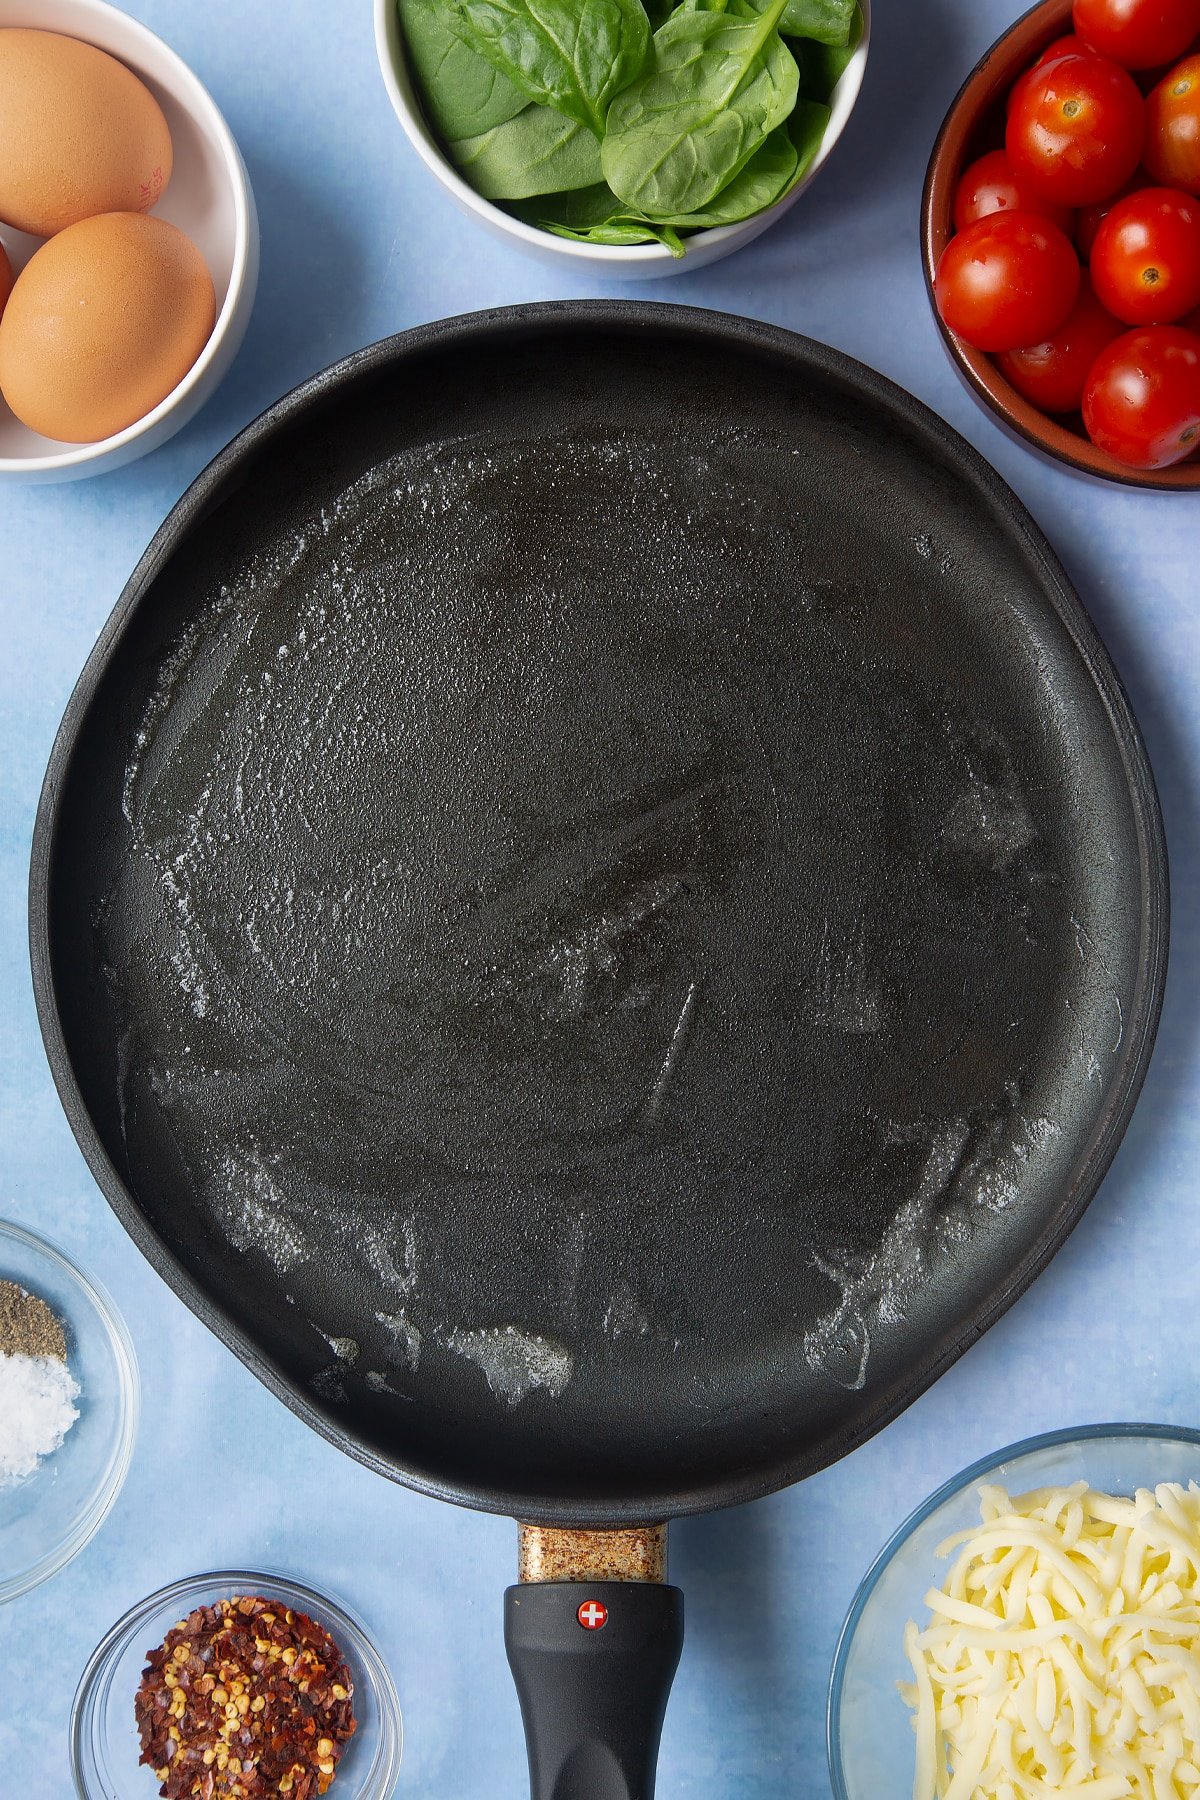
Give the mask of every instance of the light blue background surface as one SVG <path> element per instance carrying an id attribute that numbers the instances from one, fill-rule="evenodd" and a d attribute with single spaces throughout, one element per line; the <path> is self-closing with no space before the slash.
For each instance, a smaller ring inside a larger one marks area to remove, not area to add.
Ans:
<path id="1" fill-rule="evenodd" d="M 160 453 L 117 473 L 57 489 L 0 486 L 0 1211 L 52 1234 L 109 1286 L 132 1328 L 143 1372 L 144 1415 L 132 1473 L 105 1530 L 61 1576 L 0 1613 L 0 1795 L 12 1800 L 66 1800 L 68 1709 L 82 1663 L 115 1616 L 153 1587 L 204 1567 L 273 1564 L 344 1596 L 367 1618 L 392 1666 L 406 1713 L 406 1757 L 400 1792 L 437 1800 L 524 1794 L 524 1746 L 501 1642 L 501 1590 L 514 1571 L 513 1526 L 418 1498 L 365 1472 L 302 1427 L 187 1313 L 132 1248 L 88 1175 L 61 1112 L 42 1054 L 26 961 L 25 885 L 31 828 L 43 768 L 71 686 L 128 573 L 171 503 L 233 432 L 299 379 L 372 339 L 438 316 L 504 303 L 622 291 L 525 261 L 464 221 L 408 150 L 377 75 L 368 0 L 136 0 L 129 8 L 169 40 L 209 85 L 243 147 L 262 214 L 263 264 L 257 311 L 234 372 L 206 412 Z M 879 17 L 863 98 L 831 165 L 781 226 L 715 269 L 629 292 L 760 316 L 839 346 L 905 384 L 959 428 L 1010 479 L 1056 544 L 1114 655 L 1145 731 L 1165 804 L 1176 915 L 1168 1002 L 1151 1077 L 1119 1160 L 1075 1237 L 1027 1297 L 899 1422 L 836 1469 L 755 1507 L 674 1527 L 672 1572 L 688 1591 L 688 1642 L 667 1720 L 660 1778 L 661 1800 L 780 1800 L 828 1793 L 822 1737 L 825 1689 L 836 1632 L 860 1574 L 891 1528 L 936 1484 L 974 1457 L 1031 1431 L 1105 1417 L 1198 1423 L 1197 1004 L 1197 772 L 1200 768 L 1200 496 L 1142 494 L 1083 482 L 1008 442 L 965 394 L 943 357 L 924 295 L 917 251 L 917 202 L 927 154 L 944 109 L 970 65 L 1013 16 L 1017 0 L 875 0 Z"/>

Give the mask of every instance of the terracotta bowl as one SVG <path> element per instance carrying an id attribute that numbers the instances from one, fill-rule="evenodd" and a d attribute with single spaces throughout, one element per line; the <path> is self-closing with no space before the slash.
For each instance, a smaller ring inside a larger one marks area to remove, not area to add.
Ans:
<path id="1" fill-rule="evenodd" d="M 1005 100 L 1014 81 L 1055 38 L 1071 31 L 1071 0 L 1041 0 L 992 46 L 971 73 L 952 104 L 934 146 L 922 199 L 922 248 L 927 288 L 933 306 L 933 278 L 939 258 L 952 234 L 952 210 L 955 187 L 962 170 L 979 155 L 1002 144 Z M 1194 457 L 1169 469 L 1144 471 L 1130 468 L 1090 443 L 1080 420 L 1052 418 L 1040 412 L 1007 382 L 990 356 L 969 346 L 943 325 L 934 305 L 934 315 L 951 360 L 976 397 L 1011 432 L 1046 455 L 1088 474 L 1137 488 L 1200 490 L 1200 462 Z"/>

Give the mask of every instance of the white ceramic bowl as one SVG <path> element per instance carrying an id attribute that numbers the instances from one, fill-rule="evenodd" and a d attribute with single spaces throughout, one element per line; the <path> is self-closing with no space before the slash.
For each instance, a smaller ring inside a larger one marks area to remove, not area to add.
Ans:
<path id="1" fill-rule="evenodd" d="M 871 24 L 870 0 L 860 0 L 864 19 L 863 37 L 831 97 L 831 117 L 822 145 L 802 181 L 781 201 L 739 224 L 700 231 L 686 240 L 686 256 L 676 259 L 663 245 L 605 246 L 570 241 L 522 222 L 477 194 L 447 160 L 423 114 L 407 64 L 396 0 L 374 0 L 376 46 L 382 74 L 393 107 L 416 154 L 466 213 L 493 233 L 547 262 L 572 265 L 619 280 L 654 278 L 693 271 L 720 259 L 752 241 L 785 215 L 820 173 L 845 128 L 861 89 L 869 48 Z"/>
<path id="2" fill-rule="evenodd" d="M 174 170 L 165 195 L 153 211 L 182 229 L 197 244 L 213 277 L 217 303 L 216 324 L 207 346 L 182 382 L 147 416 L 119 433 L 93 444 L 67 445 L 46 438 L 23 426 L 0 400 L 0 476 L 49 481 L 72 479 L 112 469 L 157 448 L 186 424 L 215 390 L 227 372 L 246 332 L 257 284 L 259 256 L 258 220 L 248 175 L 234 139 L 209 93 L 179 57 L 147 28 L 102 0 L 0 0 L 0 27 L 25 27 L 55 31 L 89 42 L 125 63 L 145 82 L 164 110 L 174 144 Z M 0 237 L 16 272 L 23 268 L 40 241 L 0 225 Z"/>

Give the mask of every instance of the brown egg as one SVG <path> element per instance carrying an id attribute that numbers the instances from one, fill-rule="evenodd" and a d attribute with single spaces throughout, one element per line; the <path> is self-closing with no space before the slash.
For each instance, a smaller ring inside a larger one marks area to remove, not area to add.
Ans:
<path id="1" fill-rule="evenodd" d="M 178 385 L 199 356 L 213 329 L 216 304 L 211 276 L 197 248 L 180 230 L 163 220 L 134 213 L 114 213 L 91 218 L 65 229 L 40 248 L 18 277 L 0 323 L 0 390 L 15 415 L 36 432 L 67 442 L 91 442 L 113 435 L 145 416 Z"/>
<path id="2" fill-rule="evenodd" d="M 154 205 L 169 181 L 172 168 L 172 143 L 163 111 L 144 83 L 118 60 L 78 39 L 35 29 L 0 28 L 0 222 L 45 238 L 87 217 L 113 211 L 144 211 Z"/>
<path id="3" fill-rule="evenodd" d="M 0 315 L 2 315 L 13 284 L 13 275 L 10 263 L 2 243 L 0 243 Z"/>

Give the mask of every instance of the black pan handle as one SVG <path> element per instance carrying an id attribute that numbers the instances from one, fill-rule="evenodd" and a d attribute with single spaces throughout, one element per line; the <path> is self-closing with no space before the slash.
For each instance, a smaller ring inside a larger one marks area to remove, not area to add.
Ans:
<path id="1" fill-rule="evenodd" d="M 505 1643 L 521 1706 L 528 1749 L 532 1800 L 653 1800 L 658 1750 L 667 1701 L 683 1644 L 683 1593 L 659 1582 L 544 1582 L 508 1588 L 505 1598 Z"/>

